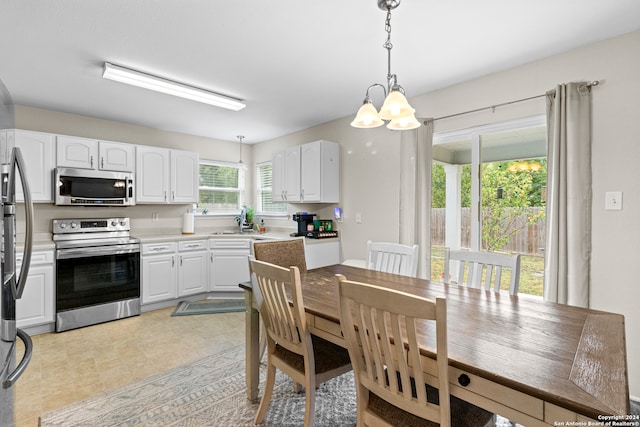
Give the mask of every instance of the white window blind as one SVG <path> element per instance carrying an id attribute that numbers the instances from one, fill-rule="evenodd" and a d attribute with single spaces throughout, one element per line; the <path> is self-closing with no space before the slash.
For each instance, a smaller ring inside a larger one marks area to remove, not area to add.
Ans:
<path id="1" fill-rule="evenodd" d="M 271 162 L 265 162 L 257 165 L 256 170 L 256 174 L 257 180 L 256 184 L 257 194 L 257 201 L 258 211 L 261 213 L 279 213 L 286 214 L 287 210 L 286 203 L 276 202 L 275 204 L 272 200 L 272 166 Z"/>
<path id="2" fill-rule="evenodd" d="M 198 210 L 204 213 L 237 213 L 243 202 L 242 198 L 244 189 L 244 169 L 239 167 L 238 164 L 218 162 L 206 160 L 200 160 L 200 167 L 199 197 Z"/>

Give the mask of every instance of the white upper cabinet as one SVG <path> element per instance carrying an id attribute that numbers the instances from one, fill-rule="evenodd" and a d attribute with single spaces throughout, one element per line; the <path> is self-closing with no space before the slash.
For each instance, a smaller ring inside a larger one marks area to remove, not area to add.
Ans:
<path id="1" fill-rule="evenodd" d="M 174 150 L 142 145 L 136 147 L 136 203 L 196 203 L 198 199 L 199 161 L 198 153 L 179 150 Z"/>
<path id="2" fill-rule="evenodd" d="M 136 203 L 169 203 L 169 179 L 170 169 L 169 150 L 148 146 L 136 146 Z"/>
<path id="3" fill-rule="evenodd" d="M 135 145 L 123 143 L 107 141 L 99 141 L 99 169 L 106 170 L 128 172 L 134 172 L 135 162 L 134 158 L 135 154 Z"/>
<path id="4" fill-rule="evenodd" d="M 273 186 L 273 200 L 288 202 L 316 202 L 335 203 L 339 202 L 339 144 L 327 141 L 316 141 L 275 153 L 272 158 Z"/>
<path id="5" fill-rule="evenodd" d="M 327 141 L 317 141 L 301 145 L 301 201 L 306 202 L 320 202 L 335 203 L 339 202 L 339 144 Z"/>
<path id="6" fill-rule="evenodd" d="M 57 135 L 57 166 L 62 167 L 91 169 L 96 169 L 98 158 L 98 140 L 76 137 Z"/>
<path id="7" fill-rule="evenodd" d="M 25 164 L 26 173 L 33 201 L 40 202 L 52 202 L 52 171 L 55 166 L 55 143 L 54 136 L 48 133 L 20 130 L 0 130 L 0 156 L 2 163 L 9 163 L 11 159 L 11 154 L 14 147 L 20 148 Z M 22 183 L 19 174 L 16 181 L 16 201 L 23 201 Z"/>
<path id="8" fill-rule="evenodd" d="M 195 152 L 176 150 L 170 150 L 171 172 L 171 203 L 198 203 L 199 171 L 199 155 Z"/>
<path id="9" fill-rule="evenodd" d="M 130 172 L 134 172 L 134 145 L 130 144 L 107 141 L 99 141 L 94 139 L 57 135 L 57 167 L 63 167 L 102 170 L 106 170 Z"/>
<path id="10" fill-rule="evenodd" d="M 300 159 L 301 153 L 300 146 L 296 146 L 274 153 L 272 160 L 272 193 L 273 201 L 298 202 L 301 200 L 300 191 Z"/>

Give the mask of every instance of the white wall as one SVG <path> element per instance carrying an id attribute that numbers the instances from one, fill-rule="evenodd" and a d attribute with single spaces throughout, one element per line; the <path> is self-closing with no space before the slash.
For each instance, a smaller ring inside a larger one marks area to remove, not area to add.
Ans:
<path id="1" fill-rule="evenodd" d="M 640 253 L 640 181 L 638 163 L 640 154 L 640 32 L 635 32 L 501 72 L 409 99 L 419 117 L 439 117 L 543 94 L 562 82 L 601 80 L 601 85 L 593 89 L 593 190 L 592 253 L 590 303 L 592 308 L 619 313 L 625 315 L 630 388 L 634 400 L 640 400 L 640 265 L 637 258 Z M 364 258 L 366 239 L 398 240 L 399 135 L 385 129 L 360 130 L 349 127 L 350 117 L 260 144 L 254 150 L 255 161 L 267 160 L 272 149 L 322 139 L 341 143 L 341 194 L 345 220 L 340 226 L 344 258 Z M 435 122 L 435 132 L 456 129 L 485 123 L 544 113 L 544 97 L 536 100 Z M 604 211 L 604 195 L 605 191 L 623 191 L 623 211 Z M 354 224 L 354 212 L 362 212 L 363 224 Z M 358 106 L 354 100 L 354 115 Z"/>

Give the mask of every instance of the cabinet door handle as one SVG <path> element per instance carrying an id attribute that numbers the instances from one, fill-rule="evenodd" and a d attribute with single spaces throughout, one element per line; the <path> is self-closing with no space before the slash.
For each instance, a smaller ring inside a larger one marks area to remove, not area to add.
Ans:
<path id="1" fill-rule="evenodd" d="M 172 201 L 175 201 L 175 191 L 172 191 Z"/>
<path id="2" fill-rule="evenodd" d="M 164 191 L 164 201 L 167 201 L 167 191 Z"/>
<path id="3" fill-rule="evenodd" d="M 301 189 L 300 196 L 300 200 L 303 201 L 304 199 L 304 189 Z"/>
<path id="4" fill-rule="evenodd" d="M 90 167 L 93 168 L 94 164 L 94 156 L 90 156 Z"/>
<path id="5" fill-rule="evenodd" d="M 104 157 L 101 157 L 101 166 L 99 167 L 104 168 Z"/>
<path id="6" fill-rule="evenodd" d="M 210 262 L 213 263 L 213 254 L 210 254 Z"/>
<path id="7" fill-rule="evenodd" d="M 180 266 L 184 265 L 183 264 L 183 258 L 184 257 L 180 256 Z"/>
<path id="8" fill-rule="evenodd" d="M 175 265 L 175 257 L 172 256 L 172 267 L 176 266 Z"/>

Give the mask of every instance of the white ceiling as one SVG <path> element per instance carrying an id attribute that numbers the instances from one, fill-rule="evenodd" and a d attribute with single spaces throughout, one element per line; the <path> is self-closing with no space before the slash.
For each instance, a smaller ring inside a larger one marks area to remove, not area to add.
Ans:
<path id="1" fill-rule="evenodd" d="M 0 7 L 0 76 L 18 104 L 38 107 L 236 142 L 236 135 L 245 135 L 245 143 L 259 142 L 353 114 L 361 104 L 367 87 L 374 82 L 384 83 L 387 72 L 384 23 L 385 13 L 377 8 L 377 0 L 230 0 L 2 0 Z M 640 0 L 454 0 L 446 1 L 404 0 L 392 17 L 392 69 L 409 98 L 462 81 L 559 53 L 580 46 L 640 29 Z M 100 78 L 104 61 L 136 69 L 246 100 L 247 108 L 234 112 L 137 88 Z"/>

